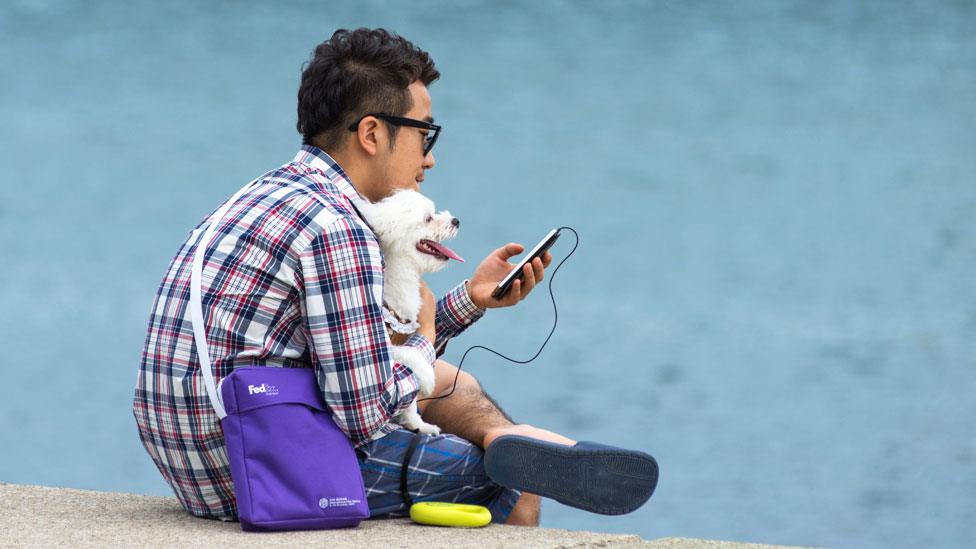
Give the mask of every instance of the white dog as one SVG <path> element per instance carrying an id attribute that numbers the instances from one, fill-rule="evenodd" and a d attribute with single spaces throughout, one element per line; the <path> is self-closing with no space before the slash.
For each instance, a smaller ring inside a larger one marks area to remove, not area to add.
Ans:
<path id="1" fill-rule="evenodd" d="M 440 241 L 455 237 L 460 222 L 447 211 L 436 213 L 433 201 L 414 191 L 402 190 L 385 199 L 365 207 L 363 214 L 380 241 L 384 264 L 384 319 L 390 332 L 405 334 L 414 333 L 419 327 L 417 321 L 421 305 L 420 283 L 422 274 L 438 271 L 444 268 L 450 259 L 465 261 Z M 433 391 L 435 383 L 433 368 L 417 350 L 411 347 L 394 345 L 393 360 L 411 369 L 420 383 L 420 396 L 428 396 Z M 440 434 L 440 428 L 422 421 L 415 402 L 410 407 L 397 414 L 394 421 L 410 429 L 433 435 Z"/>

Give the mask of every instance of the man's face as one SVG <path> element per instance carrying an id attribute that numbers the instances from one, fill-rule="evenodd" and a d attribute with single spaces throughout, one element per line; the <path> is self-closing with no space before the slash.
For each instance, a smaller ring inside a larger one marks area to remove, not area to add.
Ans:
<path id="1" fill-rule="evenodd" d="M 385 146 L 382 175 L 380 183 L 380 199 L 389 196 L 396 190 L 407 189 L 419 191 L 425 170 L 435 167 L 435 160 L 432 152 L 424 156 L 423 151 L 424 140 L 427 130 L 403 126 L 399 128 L 393 151 Z M 412 100 L 412 107 L 403 117 L 429 122 L 433 122 L 431 100 L 427 88 L 418 80 L 408 87 Z"/>

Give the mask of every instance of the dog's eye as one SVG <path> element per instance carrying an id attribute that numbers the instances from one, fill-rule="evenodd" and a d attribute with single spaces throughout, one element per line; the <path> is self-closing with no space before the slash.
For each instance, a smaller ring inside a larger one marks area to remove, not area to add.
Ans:
<path id="1" fill-rule="evenodd" d="M 432 215 L 428 215 L 424 221 L 428 223 L 432 221 L 433 217 Z"/>

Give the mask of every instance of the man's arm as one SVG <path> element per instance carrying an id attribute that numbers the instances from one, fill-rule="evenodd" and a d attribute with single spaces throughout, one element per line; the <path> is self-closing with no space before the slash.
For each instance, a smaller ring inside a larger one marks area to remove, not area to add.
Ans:
<path id="1" fill-rule="evenodd" d="M 480 263 L 471 279 L 459 285 L 438 302 L 436 321 L 436 356 L 441 357 L 450 338 L 457 336 L 474 322 L 483 316 L 487 308 L 511 307 L 525 298 L 544 277 L 544 269 L 551 263 L 552 257 L 548 250 L 541 258 L 537 258 L 523 268 L 523 278 L 515 281 L 509 291 L 499 299 L 490 296 L 496 286 L 515 266 L 507 261 L 512 257 L 523 252 L 525 247 L 515 243 L 510 243 L 495 250 L 484 260 Z"/>
<path id="2" fill-rule="evenodd" d="M 360 225 L 346 218 L 340 218 L 328 225 L 300 255 L 304 293 L 304 319 L 310 340 L 309 345 L 323 397 L 333 413 L 336 423 L 354 443 L 370 439 L 399 410 L 411 404 L 418 392 L 418 381 L 410 369 L 392 360 L 391 345 L 382 317 L 382 264 L 379 246 L 374 237 Z M 414 333 L 404 344 L 417 350 L 432 363 L 434 359 L 434 348 L 428 337 Z"/>
<path id="3" fill-rule="evenodd" d="M 436 335 L 435 342 L 436 356 L 440 357 L 443 353 L 449 340 L 463 332 L 468 327 L 484 315 L 485 309 L 476 306 L 471 299 L 467 289 L 468 281 L 464 281 L 448 293 L 438 301 L 436 311 Z"/>

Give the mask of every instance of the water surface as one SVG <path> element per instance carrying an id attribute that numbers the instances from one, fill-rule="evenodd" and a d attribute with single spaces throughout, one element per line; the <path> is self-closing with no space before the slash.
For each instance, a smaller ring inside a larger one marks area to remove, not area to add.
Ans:
<path id="1" fill-rule="evenodd" d="M 515 366 L 473 351 L 465 364 L 517 419 L 586 439 L 642 448 L 658 457 L 663 473 L 655 498 L 633 515 L 605 518 L 546 503 L 543 526 L 788 544 L 864 547 L 969 546 L 976 521 L 976 284 L 976 37 L 976 6 L 971 2 L 766 2 L 740 3 L 610 2 L 358 3 L 354 5 L 172 2 L 134 5 L 103 2 L 19 1 L 0 6 L 0 243 L 5 259 L 0 278 L 3 397 L 0 409 L 0 481 L 168 495 L 169 491 L 140 445 L 129 409 L 152 296 L 179 242 L 198 220 L 249 179 L 290 159 L 301 142 L 293 127 L 300 64 L 336 27 L 388 26 L 430 51 L 444 77 L 431 88 L 436 118 L 446 126 L 423 191 L 464 221 L 455 249 L 470 261 L 431 278 L 441 292 L 470 274 L 479 257 L 509 240 L 531 244 L 554 226 L 571 225 L 582 235 L 581 247 L 554 280 L 561 322 L 547 350 L 530 366 Z M 532 354 L 549 329 L 553 313 L 543 291 L 517 309 L 493 312 L 448 349 L 454 362 L 469 345 L 482 343 L 523 358 Z M 553 250 L 558 258 L 570 249 L 567 237 Z"/>

